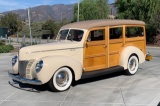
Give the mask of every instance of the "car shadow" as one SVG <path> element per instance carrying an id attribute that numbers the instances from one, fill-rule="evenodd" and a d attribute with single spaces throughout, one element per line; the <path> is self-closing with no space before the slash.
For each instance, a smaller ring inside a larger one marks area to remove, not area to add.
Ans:
<path id="1" fill-rule="evenodd" d="M 31 92 L 35 92 L 38 93 L 46 91 L 52 92 L 54 91 L 52 91 L 48 88 L 47 84 L 41 85 L 36 85 L 24 84 L 16 81 L 10 82 L 11 81 L 7 82 L 12 86 L 18 89 Z M 77 85 L 90 83 L 106 79 L 108 79 L 116 77 L 123 75 L 124 75 L 126 74 L 122 71 L 117 72 L 113 73 L 112 73 L 97 77 L 90 78 L 84 79 L 82 79 L 78 81 L 73 81 L 72 86 L 73 87 L 77 86 Z"/>
<path id="2" fill-rule="evenodd" d="M 24 84 L 16 81 L 10 82 L 11 81 L 7 82 L 12 86 L 18 89 L 26 91 L 39 93 L 45 91 L 49 91 L 46 85 L 47 84 L 41 85 L 36 85 Z"/>
<path id="3" fill-rule="evenodd" d="M 72 84 L 73 87 L 77 85 L 90 83 L 102 80 L 107 79 L 113 78 L 116 77 L 123 75 L 127 75 L 123 72 L 125 71 L 118 71 L 120 72 L 116 72 L 108 74 L 101 76 L 89 78 L 78 80 L 80 81 L 74 81 Z"/>

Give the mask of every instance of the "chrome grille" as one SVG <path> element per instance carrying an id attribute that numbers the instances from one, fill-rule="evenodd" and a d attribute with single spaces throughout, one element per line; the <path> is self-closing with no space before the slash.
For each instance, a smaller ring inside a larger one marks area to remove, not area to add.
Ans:
<path id="1" fill-rule="evenodd" d="M 30 69 L 34 62 L 34 60 L 30 60 L 28 63 L 27 67 L 26 68 L 26 78 L 28 79 L 32 79 L 32 74 L 31 69 Z"/>
<path id="2" fill-rule="evenodd" d="M 26 69 L 28 62 L 29 61 L 19 61 L 19 65 L 18 68 L 19 66 L 18 71 L 20 76 L 26 78 Z"/>

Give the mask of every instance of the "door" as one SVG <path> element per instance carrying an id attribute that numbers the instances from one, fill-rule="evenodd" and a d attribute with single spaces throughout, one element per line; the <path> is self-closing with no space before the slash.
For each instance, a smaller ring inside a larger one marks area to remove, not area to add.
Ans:
<path id="1" fill-rule="evenodd" d="M 119 65 L 120 57 L 120 53 L 122 49 L 124 46 L 124 37 L 123 30 L 123 26 L 112 26 L 114 27 L 110 27 L 109 30 L 109 67 L 119 66 L 117 65 Z"/>
<path id="2" fill-rule="evenodd" d="M 84 50 L 84 70 L 87 71 L 92 71 L 106 68 L 107 60 L 107 46 L 105 34 L 105 28 L 98 28 L 100 29 L 96 29 L 90 30 L 90 31 L 88 35 Z"/>

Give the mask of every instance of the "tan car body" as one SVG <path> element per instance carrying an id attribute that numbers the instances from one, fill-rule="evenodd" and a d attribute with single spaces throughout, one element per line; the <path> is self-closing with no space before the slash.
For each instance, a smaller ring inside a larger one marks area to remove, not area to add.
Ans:
<path id="1" fill-rule="evenodd" d="M 99 21 L 92 21 L 82 22 L 70 24 L 64 26 L 59 30 L 68 29 L 80 29 L 84 31 L 83 39 L 79 42 L 65 40 L 63 41 L 56 41 L 52 43 L 25 47 L 20 49 L 20 50 L 18 55 L 19 61 L 29 61 L 26 68 L 26 76 L 25 74 L 26 79 L 36 79 L 40 81 L 44 84 L 48 82 L 52 77 L 57 70 L 62 67 L 68 67 L 72 72 L 74 76 L 74 79 L 77 80 L 81 79 L 83 72 L 89 72 L 101 69 L 109 68 L 118 65 L 124 67 L 124 69 L 127 69 L 128 59 L 132 54 L 136 54 L 139 60 L 139 63 L 143 63 L 145 60 L 146 54 L 145 27 L 145 23 L 141 21 L 125 20 L 103 20 Z M 105 37 L 106 37 L 105 41 L 92 43 L 87 42 L 87 38 L 90 31 L 97 29 L 105 29 Z M 143 37 L 131 38 L 126 38 L 125 35 L 125 27 L 128 26 L 139 26 L 144 28 L 144 35 Z M 109 28 L 115 27 L 119 27 L 119 26 L 123 28 L 123 34 L 121 39 L 117 40 L 109 40 Z M 35 70 L 36 65 L 39 60 L 43 60 L 44 63 L 43 67 L 40 72 L 37 73 Z M 13 71 L 9 73 L 18 74 L 18 66 L 19 62 L 17 62 L 13 67 Z M 95 48 L 99 46 L 99 49 Z M 102 48 L 106 46 L 106 49 Z"/>

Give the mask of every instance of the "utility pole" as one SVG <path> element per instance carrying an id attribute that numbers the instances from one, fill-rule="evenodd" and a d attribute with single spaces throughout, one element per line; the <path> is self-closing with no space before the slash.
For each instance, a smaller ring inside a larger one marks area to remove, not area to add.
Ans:
<path id="1" fill-rule="evenodd" d="M 77 18 L 77 22 L 79 22 L 79 15 L 80 5 L 80 1 L 78 0 L 78 13 Z"/>
<path id="2" fill-rule="evenodd" d="M 63 18 L 62 14 L 63 15 L 62 11 L 60 14 L 61 16 L 61 23 L 63 19 Z"/>
<path id="3" fill-rule="evenodd" d="M 32 46 L 32 35 L 31 28 L 30 15 L 30 8 L 28 8 L 28 23 L 30 34 L 30 43 Z"/>

